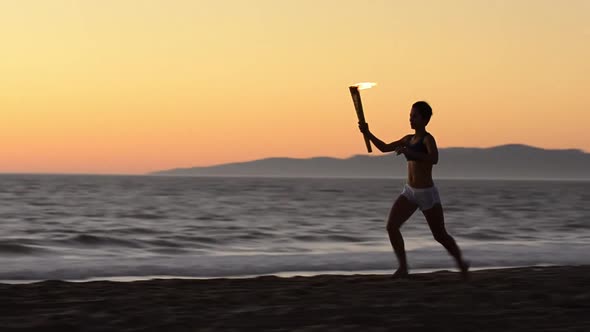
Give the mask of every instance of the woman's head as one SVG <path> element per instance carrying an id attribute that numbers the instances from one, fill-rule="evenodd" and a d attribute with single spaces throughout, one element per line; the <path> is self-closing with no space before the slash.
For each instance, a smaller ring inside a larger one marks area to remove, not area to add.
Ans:
<path id="1" fill-rule="evenodd" d="M 411 109 L 410 116 L 410 120 L 411 128 L 414 129 L 424 128 L 428 123 L 432 115 L 432 109 L 428 103 L 424 101 L 418 101 L 413 104 Z"/>

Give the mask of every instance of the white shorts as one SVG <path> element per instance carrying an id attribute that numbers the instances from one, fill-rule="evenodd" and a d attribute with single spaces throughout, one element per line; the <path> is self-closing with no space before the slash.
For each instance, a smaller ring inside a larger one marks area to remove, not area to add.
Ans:
<path id="1" fill-rule="evenodd" d="M 401 194 L 403 196 L 407 198 L 411 202 L 417 205 L 421 211 L 427 210 L 431 208 L 438 203 L 441 203 L 440 197 L 438 191 L 438 189 L 434 186 L 427 188 L 414 188 L 406 184 Z"/>

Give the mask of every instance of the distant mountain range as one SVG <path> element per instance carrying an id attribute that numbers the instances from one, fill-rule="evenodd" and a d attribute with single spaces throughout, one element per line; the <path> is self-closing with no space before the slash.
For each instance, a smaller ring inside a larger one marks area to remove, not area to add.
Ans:
<path id="1" fill-rule="evenodd" d="M 524 145 L 512 144 L 488 148 L 444 148 L 439 150 L 439 162 L 433 170 L 435 178 L 524 179 L 590 179 L 590 154 L 575 149 L 559 150 L 549 150 Z M 344 159 L 321 157 L 305 159 L 283 158 L 270 158 L 245 162 L 231 163 L 205 167 L 180 168 L 155 172 L 151 175 L 190 176 L 244 176 L 267 177 L 405 177 L 407 172 L 405 158 L 394 153 L 382 154 L 378 151 L 373 155 L 358 155 Z"/>

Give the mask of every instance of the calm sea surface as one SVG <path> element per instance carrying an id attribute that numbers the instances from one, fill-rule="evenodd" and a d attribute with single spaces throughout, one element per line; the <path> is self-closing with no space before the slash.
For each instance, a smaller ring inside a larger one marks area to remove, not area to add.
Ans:
<path id="1" fill-rule="evenodd" d="M 0 175 L 0 280 L 74 279 L 163 276 L 192 277 L 241 276 L 260 274 L 346 272 L 393 270 L 395 261 L 385 230 L 385 221 L 392 203 L 401 191 L 404 181 L 397 179 L 192 178 L 186 177 L 110 176 Z M 474 266 L 479 268 L 509 266 L 552 264 L 590 264 L 590 182 L 442 180 L 437 182 L 443 202 L 447 227 Z M 453 261 L 432 237 L 422 214 L 418 211 L 402 228 L 411 269 L 454 269 Z"/>

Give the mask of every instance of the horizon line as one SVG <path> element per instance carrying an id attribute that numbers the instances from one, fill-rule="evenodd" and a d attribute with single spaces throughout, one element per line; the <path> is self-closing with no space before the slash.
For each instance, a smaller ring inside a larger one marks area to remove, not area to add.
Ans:
<path id="1" fill-rule="evenodd" d="M 0 172 L 0 176 L 78 176 L 101 177 L 140 177 L 163 178 L 243 178 L 284 179 L 358 179 L 375 180 L 379 179 L 396 180 L 406 180 L 406 177 L 398 176 L 364 176 L 360 175 L 356 176 L 336 176 L 314 175 L 295 175 L 291 176 L 285 175 L 184 175 L 162 174 L 156 174 L 144 173 L 140 174 L 132 173 L 46 173 L 42 172 L 38 173 L 32 173 Z M 590 182 L 590 177 L 584 178 L 560 178 L 548 177 L 544 178 L 532 177 L 531 178 L 523 177 L 519 178 L 515 177 L 454 177 L 442 176 L 436 178 L 436 180 L 451 181 L 550 181 L 555 181 L 572 182 L 577 181 Z"/>
<path id="2" fill-rule="evenodd" d="M 273 159 L 308 160 L 320 158 L 327 158 L 337 160 L 345 160 L 357 157 L 367 157 L 371 158 L 380 156 L 376 153 L 363 153 L 353 154 L 346 157 L 338 157 L 323 155 L 308 157 L 299 157 L 277 156 L 262 157 L 257 159 L 241 160 L 197 166 L 178 166 L 164 169 L 147 171 L 139 173 L 109 172 L 103 172 L 95 173 L 82 171 L 78 172 L 57 171 L 53 172 L 49 172 L 41 171 L 37 172 L 23 171 L 24 172 L 14 170 L 8 171 L 0 171 L 0 175 L 93 175 L 116 176 L 128 176 L 159 175 L 154 173 L 167 172 L 177 170 L 195 168 L 206 168 L 222 166 L 230 164 L 240 164 Z M 438 150 L 463 149 L 469 149 L 484 150 L 510 146 L 528 148 L 547 151 L 576 151 L 586 155 L 590 153 L 581 148 L 545 148 L 519 143 L 504 144 L 486 147 L 472 147 L 460 146 L 442 147 Z M 383 153 L 384 156 L 391 153 Z"/>

